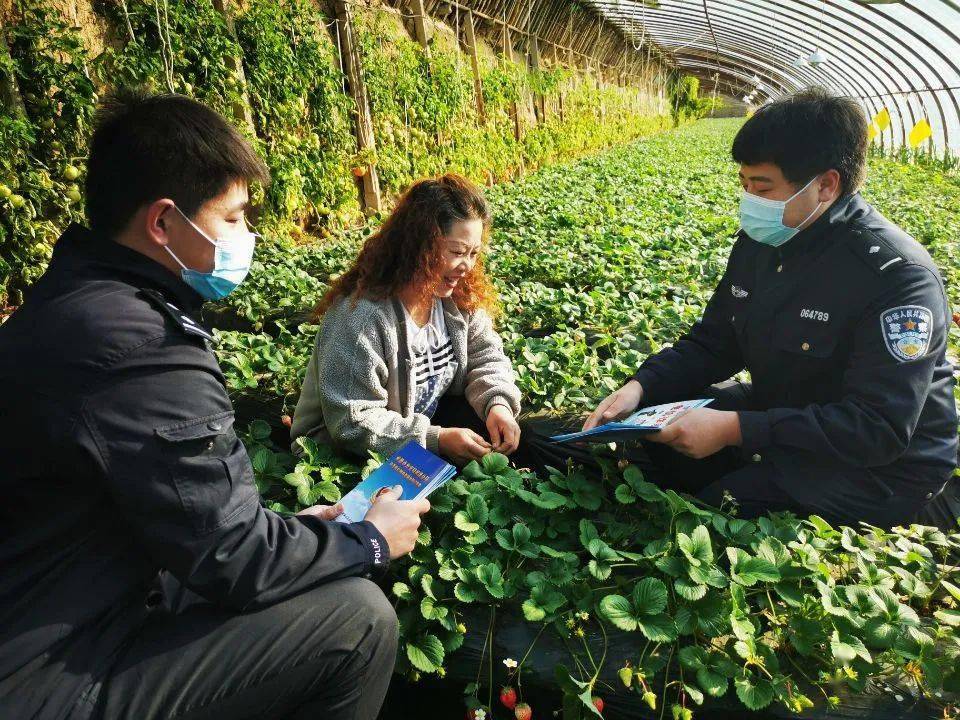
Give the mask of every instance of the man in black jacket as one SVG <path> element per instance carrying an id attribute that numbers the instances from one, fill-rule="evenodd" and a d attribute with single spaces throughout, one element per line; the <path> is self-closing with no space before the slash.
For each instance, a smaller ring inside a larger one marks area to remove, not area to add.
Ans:
<path id="1" fill-rule="evenodd" d="M 397 638 L 396 615 L 371 578 L 413 547 L 426 502 L 379 502 L 360 524 L 330 522 L 337 509 L 317 506 L 295 517 L 282 517 L 262 507 L 208 332 L 196 318 L 202 302 L 222 297 L 242 281 L 250 265 L 255 237 L 246 227 L 249 181 L 267 181 L 266 168 L 240 134 L 215 112 L 188 98 L 125 92 L 100 107 L 88 163 L 87 212 L 91 230 L 74 225 L 58 240 L 50 267 L 0 332 L 0 493 L 4 498 L 0 513 L 0 718 L 375 718 L 393 669 Z"/>
<path id="2" fill-rule="evenodd" d="M 624 416 L 639 407 L 712 394 L 714 405 L 691 412 L 650 439 L 677 452 L 663 452 L 650 444 L 650 455 L 673 484 L 719 506 L 726 490 L 740 502 L 742 516 L 787 509 L 850 524 L 862 520 L 883 526 L 919 521 L 956 528 L 956 516 L 944 509 L 942 492 L 954 472 L 957 456 L 957 413 L 953 396 L 953 369 L 946 355 L 950 309 L 941 278 L 926 249 L 872 208 L 858 193 L 866 168 L 867 120 L 856 102 L 832 96 L 821 90 L 809 90 L 764 106 L 738 131 L 732 151 L 744 192 L 740 207 L 741 227 L 722 278 L 700 321 L 672 346 L 648 358 L 625 386 L 604 400 L 586 421 L 585 428 Z M 746 369 L 752 382 L 728 382 L 722 387 L 707 388 Z M 699 461 L 686 462 L 677 453 Z"/>

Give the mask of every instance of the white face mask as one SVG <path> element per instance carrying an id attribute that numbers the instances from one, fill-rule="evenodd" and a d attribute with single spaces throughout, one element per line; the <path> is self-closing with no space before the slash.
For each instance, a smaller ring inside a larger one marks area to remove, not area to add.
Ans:
<path id="1" fill-rule="evenodd" d="M 820 175 L 813 178 L 802 188 L 788 199 L 783 201 L 771 200 L 754 195 L 744 191 L 740 205 L 740 213 L 741 227 L 752 240 L 774 247 L 779 247 L 794 237 L 823 205 L 819 201 L 815 209 L 796 227 L 783 225 L 783 217 L 787 204 L 804 192 Z"/>

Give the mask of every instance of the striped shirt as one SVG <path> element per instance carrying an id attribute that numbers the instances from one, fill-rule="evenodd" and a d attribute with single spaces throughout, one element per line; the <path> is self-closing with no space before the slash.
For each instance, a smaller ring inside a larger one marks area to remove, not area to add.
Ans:
<path id="1" fill-rule="evenodd" d="M 404 307 L 411 349 L 415 390 L 414 412 L 431 418 L 436 409 L 439 398 L 446 392 L 453 380 L 453 350 L 444 319 L 442 305 L 440 299 L 436 297 L 428 324 L 419 327 Z"/>

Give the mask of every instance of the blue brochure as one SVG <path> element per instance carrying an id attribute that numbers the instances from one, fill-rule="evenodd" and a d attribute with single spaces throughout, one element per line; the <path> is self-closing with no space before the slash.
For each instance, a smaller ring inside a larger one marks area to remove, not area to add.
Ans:
<path id="1" fill-rule="evenodd" d="M 341 522 L 360 522 L 374 503 L 392 488 L 399 487 L 401 491 L 399 500 L 412 500 L 427 496 L 436 489 L 444 484 L 456 474 L 456 468 L 428 451 L 415 441 L 410 441 L 394 454 L 364 480 L 342 498 L 343 513 L 335 519 Z"/>
<path id="2" fill-rule="evenodd" d="M 623 420 L 598 426 L 586 431 L 565 434 L 551 437 L 551 441 L 556 443 L 577 442 L 608 442 L 632 440 L 647 434 L 657 432 L 691 410 L 709 405 L 712 399 L 700 399 L 665 404 L 643 408 Z"/>

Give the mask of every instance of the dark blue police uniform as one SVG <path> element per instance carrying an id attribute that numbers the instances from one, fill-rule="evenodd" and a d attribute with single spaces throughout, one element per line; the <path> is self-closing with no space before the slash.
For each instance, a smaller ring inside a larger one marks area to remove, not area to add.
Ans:
<path id="1" fill-rule="evenodd" d="M 706 388 L 747 369 L 751 382 L 721 396 L 717 408 L 738 410 L 742 433 L 742 463 L 733 468 L 714 461 L 702 464 L 696 488 L 703 498 L 718 504 L 725 488 L 759 513 L 764 505 L 817 513 L 840 522 L 868 521 L 880 525 L 911 522 L 940 494 L 956 467 L 958 442 L 953 370 L 946 353 L 951 312 L 940 275 L 925 248 L 873 209 L 858 193 L 840 199 L 814 223 L 778 249 L 755 242 L 741 231 L 721 280 L 700 321 L 674 345 L 648 358 L 634 376 L 644 388 L 644 405 L 698 396 Z"/>
<path id="2" fill-rule="evenodd" d="M 173 717 L 290 717 L 305 699 L 326 694 L 312 709 L 324 717 L 371 716 L 389 681 L 396 641 L 396 617 L 379 589 L 366 578 L 386 567 L 390 550 L 374 525 L 323 522 L 313 517 L 282 517 L 262 507 L 247 454 L 235 431 L 232 405 L 206 329 L 196 319 L 202 299 L 177 276 L 141 254 L 74 225 L 58 242 L 49 268 L 23 304 L 0 328 L 0 511 L 0 713 L 3 718 Z M 331 698 L 351 687 L 345 679 L 333 690 L 322 681 L 327 673 L 347 672 L 367 686 L 367 692 L 334 711 Z M 171 576 L 200 600 L 195 614 L 174 615 L 164 591 Z"/>

